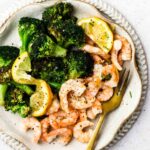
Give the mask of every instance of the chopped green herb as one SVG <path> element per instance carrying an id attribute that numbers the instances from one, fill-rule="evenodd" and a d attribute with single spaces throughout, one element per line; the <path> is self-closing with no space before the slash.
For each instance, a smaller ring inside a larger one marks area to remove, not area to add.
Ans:
<path id="1" fill-rule="evenodd" d="M 129 93 L 131 98 L 132 98 L 132 95 L 131 90 Z"/>
<path id="2" fill-rule="evenodd" d="M 102 74 L 101 77 L 102 77 L 102 81 L 106 81 L 111 79 L 112 75 L 111 74 L 107 74 L 107 75 Z"/>
<path id="3" fill-rule="evenodd" d="M 91 26 L 94 26 L 94 21 L 91 20 L 89 23 Z"/>

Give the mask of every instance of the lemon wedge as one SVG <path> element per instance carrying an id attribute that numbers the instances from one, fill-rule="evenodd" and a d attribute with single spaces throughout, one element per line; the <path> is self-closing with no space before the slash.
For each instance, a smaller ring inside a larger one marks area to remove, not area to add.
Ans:
<path id="1" fill-rule="evenodd" d="M 37 117 L 44 115 L 46 112 L 46 110 L 51 104 L 53 96 L 53 94 L 50 87 L 44 80 L 37 79 L 26 73 L 31 71 L 31 61 L 29 56 L 27 52 L 23 52 L 15 61 L 12 67 L 12 76 L 14 81 L 21 84 L 25 84 L 36 85 L 36 91 L 31 95 L 30 100 L 30 105 L 32 112 L 32 116 Z"/>
<path id="2" fill-rule="evenodd" d="M 32 110 L 32 116 L 37 117 L 41 116 L 45 114 L 48 107 L 51 105 L 53 97 L 53 94 L 49 85 L 43 80 L 38 80 L 36 86 L 36 90 L 34 94 L 30 97 L 30 106 Z"/>
<path id="3" fill-rule="evenodd" d="M 108 52 L 112 49 L 113 41 L 113 34 L 110 27 L 109 26 L 106 22 L 97 17 L 92 17 L 88 18 L 84 18 L 78 21 L 78 25 L 81 26 L 84 30 L 86 35 L 92 39 L 105 53 L 110 53 Z"/>
<path id="4" fill-rule="evenodd" d="M 12 77 L 15 82 L 22 84 L 35 84 L 35 80 L 37 80 L 30 75 L 26 73 L 28 72 L 31 72 L 31 61 L 29 56 L 27 52 L 23 52 L 15 61 L 12 67 Z"/>

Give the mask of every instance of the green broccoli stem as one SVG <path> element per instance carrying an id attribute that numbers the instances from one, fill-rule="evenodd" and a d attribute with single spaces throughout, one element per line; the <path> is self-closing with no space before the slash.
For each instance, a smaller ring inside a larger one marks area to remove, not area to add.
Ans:
<path id="1" fill-rule="evenodd" d="M 8 86 L 7 84 L 0 84 L 0 105 L 3 106 L 5 102 L 4 100 L 5 98 L 6 93 Z"/>
<path id="2" fill-rule="evenodd" d="M 57 89 L 60 89 L 61 87 L 61 83 L 51 82 L 48 83 L 53 87 Z"/>
<path id="3" fill-rule="evenodd" d="M 14 82 L 13 83 L 14 85 L 21 90 L 30 96 L 31 95 L 35 92 L 31 89 L 32 88 L 27 85 L 19 84 L 18 84 Z"/>

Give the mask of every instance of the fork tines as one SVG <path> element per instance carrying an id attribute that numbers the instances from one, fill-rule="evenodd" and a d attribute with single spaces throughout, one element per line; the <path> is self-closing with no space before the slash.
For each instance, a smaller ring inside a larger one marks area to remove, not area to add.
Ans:
<path id="1" fill-rule="evenodd" d="M 117 91 L 117 95 L 124 94 L 124 93 L 126 89 L 129 81 L 130 75 L 130 70 L 127 70 L 126 68 L 124 69 L 123 70 L 120 74 L 120 80 L 118 84 Z"/>

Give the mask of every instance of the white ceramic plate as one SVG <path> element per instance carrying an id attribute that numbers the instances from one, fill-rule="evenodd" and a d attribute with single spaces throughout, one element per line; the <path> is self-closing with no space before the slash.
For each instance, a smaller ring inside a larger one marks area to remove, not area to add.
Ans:
<path id="1" fill-rule="evenodd" d="M 125 31 L 118 27 L 117 28 L 117 32 L 127 38 L 130 42 L 132 47 L 132 51 L 133 57 L 131 62 L 129 66 L 131 68 L 132 72 L 132 77 L 129 85 L 122 102 L 119 108 L 110 114 L 105 121 L 105 124 L 102 130 L 100 138 L 97 144 L 96 149 L 101 149 L 106 146 L 106 145 L 112 141 L 115 135 L 124 122 L 128 119 L 135 110 L 137 107 L 139 103 L 141 95 L 141 90 L 142 88 L 141 81 L 137 72 L 134 59 L 135 59 L 135 49 L 131 39 Z M 7 112 L 2 108 L 0 108 L 0 119 L 1 129 L 8 133 L 9 134 L 13 137 L 24 143 L 27 147 L 33 150 L 55 149 L 56 150 L 62 149 L 63 150 L 83 150 L 86 148 L 86 144 L 82 144 L 74 140 L 68 145 L 67 146 L 63 146 L 55 142 L 55 144 L 36 144 L 32 143 L 32 133 L 30 132 L 24 133 L 21 126 L 23 125 L 21 123 L 22 119 L 17 115 L 15 115 L 9 112 Z M 0 33 L 2 33 L 0 36 L 0 45 L 13 45 L 18 47 L 20 46 L 20 42 L 17 29 L 18 22 L 20 17 L 26 16 L 40 18 L 42 13 L 45 8 L 46 7 L 52 5 L 56 2 L 56 0 L 52 0 L 47 2 L 37 4 L 33 4 L 23 8 L 19 11 L 12 17 L 8 20 L 6 24 L 0 29 Z M 92 6 L 86 3 L 79 1 L 70 0 L 69 2 L 71 2 L 75 7 L 75 15 L 79 18 L 94 16 L 96 16 L 100 17 L 101 15 L 97 9 L 96 9 Z M 130 96 L 130 91 L 132 94 L 132 99 Z M 135 90 L 135 86 L 136 84 L 136 88 Z"/>

